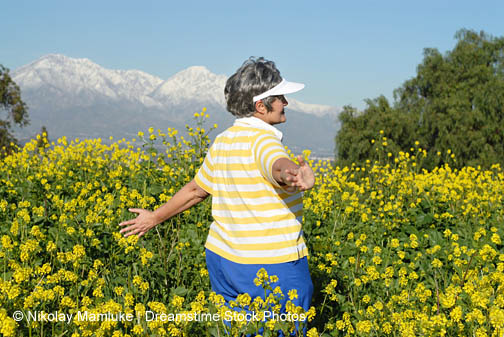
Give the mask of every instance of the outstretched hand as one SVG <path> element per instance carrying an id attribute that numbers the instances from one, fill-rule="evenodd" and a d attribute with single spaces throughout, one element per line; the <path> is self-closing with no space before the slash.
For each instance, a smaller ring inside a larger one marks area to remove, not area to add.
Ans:
<path id="1" fill-rule="evenodd" d="M 119 226 L 129 226 L 120 230 L 120 233 L 125 233 L 124 236 L 125 237 L 136 234 L 140 237 L 149 231 L 149 230 L 157 225 L 156 218 L 152 211 L 136 208 L 130 208 L 129 211 L 131 212 L 138 213 L 138 216 L 134 219 L 133 219 L 120 223 Z"/>
<path id="2" fill-rule="evenodd" d="M 313 171 L 309 165 L 305 162 L 302 155 L 298 155 L 299 168 L 295 169 L 286 169 L 284 174 L 283 179 L 289 187 L 286 191 L 291 191 L 296 188 L 301 191 L 305 191 L 312 188 L 314 185 L 315 180 L 315 176 Z"/>

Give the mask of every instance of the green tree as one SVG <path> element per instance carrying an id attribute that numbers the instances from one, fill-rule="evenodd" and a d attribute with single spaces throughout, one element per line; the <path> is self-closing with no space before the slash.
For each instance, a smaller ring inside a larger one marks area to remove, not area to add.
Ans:
<path id="1" fill-rule="evenodd" d="M 411 144 L 415 141 L 412 139 L 415 129 L 415 122 L 409 114 L 402 114 L 391 107 L 388 101 L 383 95 L 373 100 L 369 99 L 366 100 L 367 106 L 366 110 L 361 113 L 351 106 L 345 106 L 339 117 L 342 126 L 340 131 L 336 137 L 338 165 L 348 166 L 354 163 L 362 165 L 368 160 L 372 162 L 382 159 L 383 151 L 376 151 L 376 147 L 375 140 L 382 143 L 386 141 L 387 147 L 387 151 L 394 152 L 398 152 L 407 144 Z"/>
<path id="2" fill-rule="evenodd" d="M 361 139 L 370 132 L 376 136 L 377 128 L 382 128 L 394 144 L 401 149 L 406 150 L 413 146 L 415 140 L 420 141 L 420 145 L 430 152 L 424 163 L 425 168 L 431 169 L 435 166 L 444 163 L 444 156 L 450 149 L 456 156 L 456 167 L 468 165 L 487 167 L 495 163 L 504 163 L 504 38 L 494 38 L 482 32 L 478 33 L 465 29 L 457 32 L 455 36 L 458 41 L 453 50 L 443 55 L 436 49 L 430 48 L 425 49 L 423 62 L 417 67 L 417 74 L 394 91 L 395 103 L 387 114 L 377 114 L 375 105 L 371 104 L 359 115 L 353 118 L 368 120 L 361 124 Z M 373 157 L 368 148 L 365 152 L 350 153 L 340 150 L 347 143 L 352 127 L 347 116 L 342 116 L 342 128 L 336 139 L 337 157 L 340 161 L 354 161 L 362 164 L 361 158 Z M 409 134 L 404 136 L 396 132 L 401 129 Z M 399 129 L 396 123 L 409 123 Z M 437 152 L 441 152 L 443 156 L 437 156 Z M 398 120 L 391 121 L 390 116 Z"/>
<path id="3" fill-rule="evenodd" d="M 27 106 L 21 99 L 20 89 L 12 79 L 9 74 L 9 70 L 0 64 L 0 110 L 5 110 L 7 114 L 6 118 L 0 120 L 0 154 L 4 154 L 10 152 L 18 142 L 11 133 L 12 122 L 20 127 L 25 126 L 29 123 L 28 117 Z"/>

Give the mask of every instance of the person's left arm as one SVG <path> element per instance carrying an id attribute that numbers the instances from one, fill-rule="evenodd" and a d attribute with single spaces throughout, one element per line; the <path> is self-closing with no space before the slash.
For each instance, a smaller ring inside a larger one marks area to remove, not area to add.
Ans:
<path id="1" fill-rule="evenodd" d="M 299 189 L 301 191 L 305 191 L 312 188 L 314 186 L 315 178 L 314 173 L 310 166 L 306 163 L 301 155 L 297 157 L 299 165 L 287 158 L 280 158 L 275 161 L 272 167 L 272 173 L 273 177 L 279 184 L 287 186 L 287 190 L 295 188 Z"/>

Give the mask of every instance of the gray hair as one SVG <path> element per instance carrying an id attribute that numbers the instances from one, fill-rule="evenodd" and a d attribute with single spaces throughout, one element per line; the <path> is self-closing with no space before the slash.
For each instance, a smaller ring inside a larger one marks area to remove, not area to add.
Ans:
<path id="1" fill-rule="evenodd" d="M 227 80 L 224 91 L 225 97 L 227 104 L 227 110 L 237 117 L 247 117 L 252 116 L 255 112 L 255 104 L 253 101 L 253 97 L 261 94 L 279 84 L 282 80 L 280 72 L 276 67 L 273 61 L 269 61 L 260 56 L 259 58 L 251 57 L 245 61 L 239 69 Z M 261 99 L 268 112 L 272 110 L 271 104 L 278 98 L 274 96 Z"/>

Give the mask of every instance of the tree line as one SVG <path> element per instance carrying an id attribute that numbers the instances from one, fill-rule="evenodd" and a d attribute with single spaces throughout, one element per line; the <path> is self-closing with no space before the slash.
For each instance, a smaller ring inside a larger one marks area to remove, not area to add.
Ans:
<path id="1" fill-rule="evenodd" d="M 345 106 L 340 116 L 341 128 L 335 138 L 336 146 L 336 161 L 338 165 L 365 165 L 366 161 L 383 161 L 386 157 L 379 154 L 384 150 L 393 154 L 413 148 L 421 147 L 427 151 L 427 156 L 422 162 L 422 168 L 430 169 L 448 162 L 453 167 L 474 166 L 489 167 L 494 164 L 504 165 L 504 37 L 495 38 L 485 33 L 462 29 L 455 34 L 457 42 L 455 47 L 444 55 L 434 48 L 425 48 L 423 60 L 418 66 L 416 76 L 406 81 L 394 91 L 394 103 L 392 104 L 383 96 L 366 100 L 367 107 L 361 112 L 351 106 Z M 376 149 L 385 144 L 386 149 Z M 449 158 L 454 154 L 455 160 Z"/>

